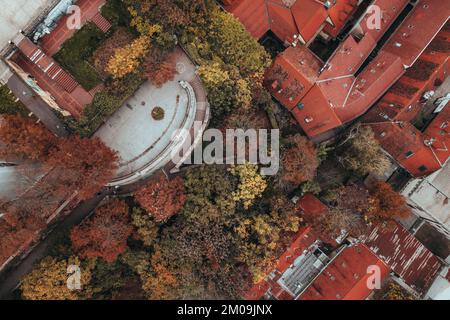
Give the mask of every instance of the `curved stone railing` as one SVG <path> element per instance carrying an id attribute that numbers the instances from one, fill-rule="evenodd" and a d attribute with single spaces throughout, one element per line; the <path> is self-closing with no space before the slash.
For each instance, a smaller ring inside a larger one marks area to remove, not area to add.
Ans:
<path id="1" fill-rule="evenodd" d="M 147 177 L 171 161 L 171 155 L 182 149 L 183 145 L 189 137 L 185 135 L 185 132 L 190 130 L 195 120 L 198 108 L 196 95 L 194 89 L 190 83 L 186 81 L 179 81 L 180 86 L 186 91 L 188 98 L 188 109 L 181 125 L 178 129 L 178 134 L 172 138 L 172 141 L 164 149 L 160 154 L 142 168 L 128 175 L 117 178 L 110 182 L 107 186 L 110 187 L 129 185 Z M 199 134 L 194 138 L 195 144 L 191 145 L 188 152 L 184 154 L 181 161 L 173 165 L 177 168 L 188 158 L 201 137 L 204 130 L 209 119 L 209 109 L 207 107 L 205 120 Z"/>

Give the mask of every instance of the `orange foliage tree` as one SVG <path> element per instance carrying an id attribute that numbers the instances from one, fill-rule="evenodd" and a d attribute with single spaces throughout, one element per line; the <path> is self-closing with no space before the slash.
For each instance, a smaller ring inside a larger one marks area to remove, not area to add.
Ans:
<path id="1" fill-rule="evenodd" d="M 148 55 L 145 62 L 145 69 L 146 75 L 149 81 L 156 86 L 160 87 L 168 81 L 172 81 L 177 73 L 176 65 L 172 55 L 166 57 L 162 57 L 162 53 L 158 52 L 157 50 L 153 50 L 152 54 Z"/>
<path id="2" fill-rule="evenodd" d="M 282 159 L 283 172 L 282 177 L 283 180 L 294 184 L 299 184 L 303 182 L 312 180 L 315 176 L 319 163 L 316 150 L 314 144 L 305 137 L 300 135 L 290 136 L 287 141 L 290 146 L 284 153 Z"/>
<path id="3" fill-rule="evenodd" d="M 134 230 L 129 223 L 129 210 L 127 204 L 121 200 L 116 199 L 98 208 L 93 216 L 72 229 L 70 236 L 74 250 L 80 257 L 89 258 L 101 257 L 108 262 L 114 262 L 120 254 L 124 253 L 127 248 L 127 240 Z"/>
<path id="4" fill-rule="evenodd" d="M 368 215 L 369 219 L 375 222 L 382 222 L 396 218 L 407 218 L 411 213 L 409 208 L 404 197 L 392 189 L 391 185 L 385 182 L 379 181 L 374 186 L 370 193 L 371 197 L 371 203 L 372 207 Z"/>
<path id="5" fill-rule="evenodd" d="M 13 209 L 9 209 L 5 212 L 3 208 L 0 209 L 5 214 L 0 220 L 0 233 L 1 237 L 0 246 L 0 266 L 12 255 L 15 254 L 20 247 L 29 244 L 35 240 L 36 235 L 36 231 L 43 227 L 45 224 L 36 211 L 31 214 L 23 211 L 18 211 Z"/>
<path id="6" fill-rule="evenodd" d="M 42 125 L 20 115 L 5 115 L 0 121 L 0 132 L 1 142 L 3 145 L 0 149 L 0 156 L 7 158 L 14 157 L 21 157 L 33 160 L 45 160 L 48 156 L 50 149 L 57 143 L 57 138 Z"/>
<path id="7" fill-rule="evenodd" d="M 179 212 L 183 206 L 186 199 L 184 183 L 182 177 L 176 177 L 175 179 L 168 181 L 162 175 L 158 178 L 150 181 L 141 188 L 135 193 L 135 198 L 144 209 L 155 218 L 155 221 L 159 222 L 163 222 L 167 220 L 175 214 Z"/>
<path id="8" fill-rule="evenodd" d="M 82 138 L 78 136 L 74 136 L 69 138 L 62 140 L 60 144 L 52 150 L 47 165 L 58 170 L 60 180 L 65 181 L 65 188 L 78 190 L 80 199 L 87 199 L 100 190 L 113 178 L 117 167 L 117 154 L 103 144 L 103 142 L 97 138 L 93 139 Z"/>

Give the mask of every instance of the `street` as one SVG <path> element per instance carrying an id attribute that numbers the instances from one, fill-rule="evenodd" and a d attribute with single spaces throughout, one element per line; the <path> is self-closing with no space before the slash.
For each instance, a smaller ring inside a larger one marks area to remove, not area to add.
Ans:
<path id="1" fill-rule="evenodd" d="M 47 256 L 48 252 L 56 243 L 58 239 L 58 235 L 57 231 L 65 228 L 69 228 L 80 223 L 84 219 L 93 211 L 106 196 L 110 194 L 108 189 L 105 189 L 102 193 L 93 198 L 82 203 L 69 215 L 52 228 L 46 238 L 36 245 L 28 255 L 19 264 L 4 272 L 0 277 L 0 299 L 11 299 L 11 295 L 14 290 L 20 284 L 22 277 L 29 273 L 32 269 L 34 264 L 46 256 Z"/>
<path id="2" fill-rule="evenodd" d="M 67 135 L 67 131 L 65 130 L 64 126 L 61 121 L 52 111 L 45 102 L 38 97 L 39 96 L 14 73 L 9 79 L 7 83 L 8 86 L 15 96 L 19 98 L 22 103 L 27 106 L 27 107 L 37 118 L 41 120 L 43 124 L 59 137 L 63 137 Z"/>

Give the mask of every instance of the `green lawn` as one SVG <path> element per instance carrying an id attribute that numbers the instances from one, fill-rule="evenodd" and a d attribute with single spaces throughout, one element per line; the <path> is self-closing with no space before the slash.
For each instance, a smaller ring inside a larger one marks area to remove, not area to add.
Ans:
<path id="1" fill-rule="evenodd" d="M 16 97 L 10 93 L 10 91 L 8 87 L 3 85 L 0 85 L 0 114 L 13 114 L 20 113 L 26 116 L 27 112 L 27 111 L 24 105 L 19 101 L 16 102 Z"/>
<path id="2" fill-rule="evenodd" d="M 76 79 L 82 87 L 89 91 L 102 82 L 102 79 L 95 69 L 86 61 L 105 38 L 105 34 L 93 23 L 88 23 L 74 34 L 74 36 L 65 42 L 59 52 L 54 55 L 54 59 Z"/>

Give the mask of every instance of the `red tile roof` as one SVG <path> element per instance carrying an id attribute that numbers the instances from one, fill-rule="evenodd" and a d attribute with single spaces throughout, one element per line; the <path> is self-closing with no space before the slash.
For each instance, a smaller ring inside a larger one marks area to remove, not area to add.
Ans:
<path id="1" fill-rule="evenodd" d="M 312 225 L 316 224 L 318 219 L 323 215 L 329 213 L 329 208 L 317 198 L 317 197 L 310 193 L 307 193 L 298 201 L 297 206 L 299 210 L 302 217 L 306 223 Z M 317 237 L 323 242 L 334 247 L 338 245 L 337 241 L 331 237 L 327 234 L 317 232 Z"/>
<path id="2" fill-rule="evenodd" d="M 298 201 L 297 205 L 303 217 L 307 222 L 311 221 L 320 216 L 328 212 L 328 207 L 324 204 L 316 197 L 312 193 L 307 193 Z"/>
<path id="3" fill-rule="evenodd" d="M 36 65 L 38 68 L 52 80 L 59 84 L 61 87 L 69 93 L 72 93 L 79 85 L 71 76 L 59 66 L 57 62 L 47 55 L 42 49 L 37 46 L 28 38 L 22 35 L 15 38 L 15 44 L 29 61 Z"/>
<path id="4" fill-rule="evenodd" d="M 292 105 L 294 101 L 298 101 L 305 96 L 308 91 L 313 87 L 318 78 L 318 73 L 323 62 L 318 58 L 309 50 L 302 46 L 297 47 L 290 47 L 276 57 L 274 67 L 269 69 L 266 75 L 265 80 L 266 85 L 271 87 L 271 91 L 275 93 L 279 101 L 285 105 Z M 303 70 L 302 74 L 296 71 L 301 68 Z"/>
<path id="5" fill-rule="evenodd" d="M 267 31 L 271 30 L 282 42 L 292 43 L 294 40 L 294 35 L 299 35 L 304 43 L 308 43 L 322 30 L 323 26 L 329 26 L 326 30 L 329 34 L 335 37 L 344 26 L 357 7 L 358 0 L 337 0 L 336 4 L 328 9 L 324 5 L 317 1 L 313 0 L 228 0 L 223 2 L 225 3 L 225 9 L 237 17 L 254 37 L 258 39 L 262 37 Z"/>
<path id="6" fill-rule="evenodd" d="M 420 294 L 425 294 L 432 284 L 442 266 L 438 258 L 434 255 L 426 248 L 407 230 L 398 223 L 392 223 L 392 226 L 385 228 L 379 227 L 375 227 L 364 243 L 397 274 L 403 281 Z"/>
<path id="7" fill-rule="evenodd" d="M 414 176 L 421 176 L 429 174 L 441 168 L 450 156 L 450 143 L 448 123 L 450 110 L 448 106 L 435 118 L 423 134 L 409 122 L 417 116 L 423 105 L 422 98 L 425 92 L 437 89 L 435 85 L 442 82 L 447 76 L 450 51 L 450 22 L 445 26 L 415 63 L 370 111 L 364 116 L 363 121 L 372 127 L 380 144 L 398 163 Z"/>
<path id="8" fill-rule="evenodd" d="M 71 38 L 77 29 L 73 28 L 69 28 L 67 22 L 71 15 L 65 15 L 58 23 L 55 29 L 49 34 L 44 36 L 40 41 L 40 45 L 48 55 L 52 56 L 58 52 L 65 41 Z M 106 3 L 106 0 L 78 0 L 76 4 L 80 9 L 80 20 L 82 25 L 89 21 L 93 20 L 96 15 L 99 20 L 95 20 L 94 23 L 97 22 L 100 29 L 107 30 L 109 21 L 104 21 L 102 18 L 97 16 L 99 12 L 100 7 Z"/>
<path id="9" fill-rule="evenodd" d="M 268 88 L 277 99 L 291 111 L 306 133 L 311 137 L 315 137 L 355 119 L 363 114 L 405 73 L 407 67 L 416 61 L 431 40 L 447 21 L 450 8 L 446 3 L 439 0 L 423 0 L 412 10 L 410 14 L 375 58 L 359 73 L 355 76 L 356 72 L 366 60 L 378 42 L 407 4 L 409 0 L 379 0 L 374 3 L 381 7 L 383 14 L 381 29 L 368 29 L 367 20 L 371 16 L 367 11 L 360 23 L 316 74 L 317 80 L 308 92 L 305 87 L 300 94 L 294 94 L 289 97 L 283 97 L 286 93 L 283 88 L 275 88 L 269 84 Z M 298 67 L 295 71 L 286 70 L 292 79 L 302 79 L 303 74 L 312 70 L 309 66 Z M 415 29 L 421 23 L 421 32 L 414 36 L 405 34 L 404 27 Z M 284 68 L 282 60 L 290 57 L 275 60 L 273 68 Z M 433 23 L 424 23 L 430 16 L 434 16 Z"/>
<path id="10" fill-rule="evenodd" d="M 84 108 L 84 106 L 92 102 L 93 96 L 90 94 L 79 85 L 72 93 L 69 93 L 62 88 L 54 81 L 45 74 L 42 71 L 39 67 L 26 58 L 22 53 L 19 52 L 10 59 L 10 62 L 14 63 L 25 72 L 31 75 L 41 89 L 50 93 L 60 107 L 69 112 L 73 116 L 78 119 L 80 118 Z"/>
<path id="11" fill-rule="evenodd" d="M 372 266 L 379 266 L 382 280 L 388 276 L 390 270 L 388 266 L 368 249 L 363 243 L 357 245 L 345 248 L 337 256 L 320 274 L 308 288 L 300 295 L 299 300 L 364 300 L 372 293 L 373 289 L 369 289 L 368 280 L 373 273 L 368 268 Z"/>

